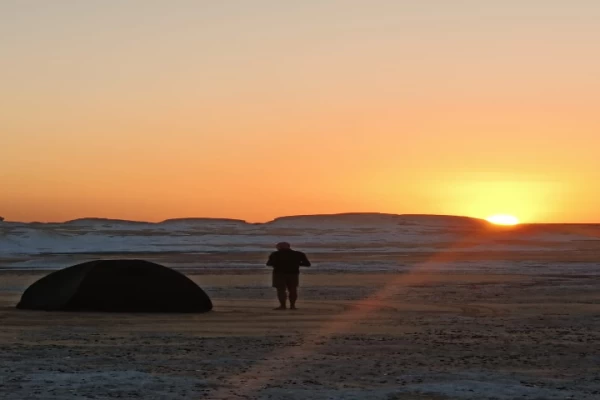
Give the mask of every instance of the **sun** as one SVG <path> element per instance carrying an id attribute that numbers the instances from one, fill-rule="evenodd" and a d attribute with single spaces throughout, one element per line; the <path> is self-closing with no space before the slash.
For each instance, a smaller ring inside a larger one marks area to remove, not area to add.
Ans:
<path id="1" fill-rule="evenodd" d="M 518 218 L 514 216 L 501 214 L 502 215 L 494 215 L 487 218 L 487 221 L 494 224 L 501 225 L 517 225 L 519 222 Z"/>

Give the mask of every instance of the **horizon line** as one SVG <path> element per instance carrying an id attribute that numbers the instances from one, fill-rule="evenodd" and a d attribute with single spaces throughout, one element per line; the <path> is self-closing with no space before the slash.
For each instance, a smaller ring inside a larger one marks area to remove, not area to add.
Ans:
<path id="1" fill-rule="evenodd" d="M 147 224 L 160 224 L 170 222 L 188 220 L 199 220 L 226 221 L 239 222 L 247 224 L 268 224 L 281 219 L 290 218 L 313 217 L 329 217 L 359 215 L 377 215 L 395 217 L 409 216 L 430 217 L 457 218 L 478 221 L 489 223 L 488 219 L 463 215 L 445 214 L 411 213 L 403 213 L 399 214 L 395 213 L 377 212 L 360 212 L 355 212 L 326 213 L 308 214 L 295 214 L 278 216 L 266 221 L 256 222 L 252 222 L 244 219 L 225 217 L 205 217 L 201 216 L 185 217 L 174 217 L 156 221 L 134 220 L 119 218 L 89 216 L 83 217 L 79 217 L 62 221 L 40 221 L 36 220 L 28 221 L 20 221 L 16 220 L 0 219 L 0 223 L 47 224 L 63 224 L 85 220 L 113 221 L 120 222 Z M 590 222 L 526 222 L 520 223 L 517 225 L 575 225 L 600 224 L 600 222 L 588 221 Z"/>

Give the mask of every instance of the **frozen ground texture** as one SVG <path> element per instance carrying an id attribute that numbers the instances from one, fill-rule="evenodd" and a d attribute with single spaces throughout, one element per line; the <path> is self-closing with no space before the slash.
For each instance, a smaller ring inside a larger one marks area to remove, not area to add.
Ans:
<path id="1" fill-rule="evenodd" d="M 300 310 L 293 312 L 272 311 L 274 296 L 266 273 L 243 274 L 233 269 L 226 275 L 188 274 L 208 291 L 215 304 L 214 312 L 198 315 L 71 313 L 28 312 L 13 309 L 23 287 L 43 275 L 32 271 L 0 270 L 0 398 L 8 400 L 37 399 L 60 400 L 99 399 L 216 399 L 299 400 L 303 399 L 450 400 L 594 400 L 600 399 L 600 280 L 596 269 L 596 275 L 520 275 L 476 273 L 382 272 L 372 274 L 337 271 L 302 275 Z"/>

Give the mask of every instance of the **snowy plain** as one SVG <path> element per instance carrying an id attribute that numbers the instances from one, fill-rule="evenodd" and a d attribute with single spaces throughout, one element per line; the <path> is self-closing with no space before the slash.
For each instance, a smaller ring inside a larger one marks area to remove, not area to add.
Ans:
<path id="1" fill-rule="evenodd" d="M 256 257 L 232 257 L 236 255 L 264 255 L 273 250 L 274 243 L 284 240 L 291 242 L 293 246 L 318 258 L 327 257 L 327 262 L 320 265 L 324 269 L 369 270 L 401 270 L 412 266 L 412 262 L 402 260 L 416 256 L 442 254 L 472 254 L 459 260 L 432 256 L 426 261 L 429 269 L 471 270 L 484 267 L 489 272 L 500 270 L 506 272 L 526 269 L 546 272 L 595 273 L 597 267 L 586 262 L 577 263 L 576 258 L 565 260 L 567 265 L 556 260 L 549 264 L 537 258 L 536 254 L 579 254 L 596 250 L 600 242 L 600 224 L 547 224 L 498 227 L 478 219 L 448 216 L 373 214 L 339 214 L 329 215 L 283 217 L 270 222 L 259 224 L 236 220 L 199 218 L 169 220 L 157 223 L 89 218 L 59 223 L 34 223 L 0 222 L 0 268 L 31 269 L 54 269 L 66 266 L 70 260 L 122 256 L 132 257 L 172 256 L 167 265 L 179 255 L 193 256 L 177 259 L 178 268 L 203 268 L 205 255 L 231 255 L 220 258 L 217 266 L 210 257 L 212 267 L 225 268 L 257 267 Z M 507 254 L 532 254 L 507 263 Z M 477 260 L 477 254 L 486 254 L 486 262 Z M 500 261 L 494 261 L 493 254 L 501 254 Z"/>

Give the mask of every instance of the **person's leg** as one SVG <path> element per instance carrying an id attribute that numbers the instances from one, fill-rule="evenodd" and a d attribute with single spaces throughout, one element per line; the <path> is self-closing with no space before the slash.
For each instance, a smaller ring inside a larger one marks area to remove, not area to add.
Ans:
<path id="1" fill-rule="evenodd" d="M 284 310 L 288 307 L 286 307 L 287 295 L 285 286 L 280 286 L 278 287 L 277 288 L 277 293 L 278 299 L 280 303 L 280 307 L 276 308 L 276 310 Z M 291 301 L 291 296 L 290 299 Z"/>
<path id="2" fill-rule="evenodd" d="M 298 296 L 297 287 L 298 289 L 299 280 L 299 276 L 297 275 L 293 275 L 288 278 L 287 282 L 288 292 L 289 290 L 290 309 L 296 309 L 296 303 Z"/>
<path id="3" fill-rule="evenodd" d="M 295 304 L 298 297 L 297 291 L 297 287 L 293 286 L 295 287 L 289 287 L 289 295 L 290 305 L 290 309 L 296 309 L 296 308 Z"/>
<path id="4" fill-rule="evenodd" d="M 277 296 L 280 303 L 280 307 L 276 308 L 276 310 L 285 310 L 286 308 L 287 295 L 286 291 L 285 276 L 282 274 L 277 274 L 273 273 L 272 278 L 272 286 L 277 289 Z"/>

